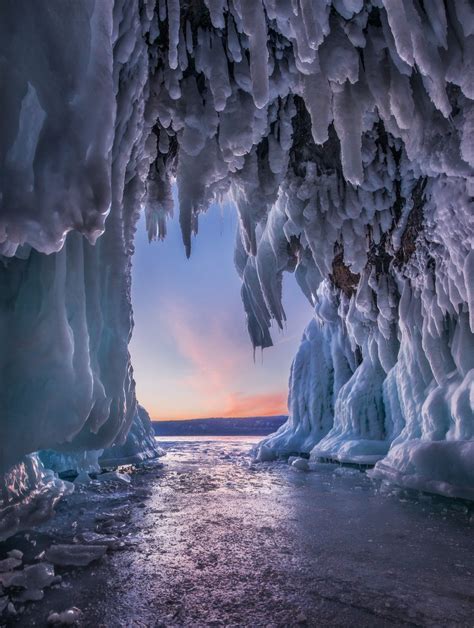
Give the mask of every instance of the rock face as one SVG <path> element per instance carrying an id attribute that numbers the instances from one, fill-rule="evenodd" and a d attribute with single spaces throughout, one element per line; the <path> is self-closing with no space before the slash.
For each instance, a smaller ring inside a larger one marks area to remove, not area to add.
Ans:
<path id="1" fill-rule="evenodd" d="M 474 14 L 468 1 L 354 0 L 278 2 L 274 0 L 173 0 L 49 2 L 47 14 L 38 3 L 18 0 L 0 6 L 0 55 L 6 86 L 2 100 L 0 160 L 0 328 L 0 472 L 21 476 L 25 456 L 44 448 L 70 455 L 124 445 L 137 409 L 128 347 L 133 324 L 130 297 L 130 263 L 136 219 L 144 208 L 150 239 L 165 237 L 167 216 L 172 212 L 171 180 L 177 180 L 184 246 L 189 256 L 198 217 L 212 201 L 231 195 L 241 221 L 235 256 L 253 346 L 271 346 L 270 321 L 282 326 L 285 316 L 281 303 L 282 272 L 291 271 L 316 309 L 291 372 L 289 423 L 265 444 L 265 452 L 312 451 L 316 457 L 377 461 L 376 475 L 445 493 L 470 495 L 474 484 L 473 417 L 473 234 Z M 2 513 L 13 498 L 7 490 L 0 505 Z"/>

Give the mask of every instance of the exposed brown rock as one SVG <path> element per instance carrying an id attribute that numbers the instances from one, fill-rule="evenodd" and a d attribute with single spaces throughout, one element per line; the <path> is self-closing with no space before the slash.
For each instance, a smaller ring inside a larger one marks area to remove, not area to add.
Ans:
<path id="1" fill-rule="evenodd" d="M 352 273 L 348 266 L 343 262 L 343 252 L 339 251 L 334 257 L 332 265 L 332 272 L 330 275 L 330 279 L 334 285 L 342 291 L 346 296 L 350 297 L 355 293 L 360 278 L 360 274 Z"/>

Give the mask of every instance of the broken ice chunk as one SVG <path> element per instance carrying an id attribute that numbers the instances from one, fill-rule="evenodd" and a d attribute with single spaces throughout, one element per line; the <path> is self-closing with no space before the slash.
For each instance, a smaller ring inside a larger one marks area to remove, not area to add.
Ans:
<path id="1" fill-rule="evenodd" d="M 301 471 L 309 471 L 309 465 L 307 459 L 299 457 L 295 458 L 291 464 L 291 468 Z"/>
<path id="2" fill-rule="evenodd" d="M 111 535 L 105 535 L 90 531 L 82 532 L 78 537 L 83 544 L 90 545 L 104 545 L 113 550 L 125 548 L 125 543 L 120 539 L 115 536 Z"/>
<path id="3" fill-rule="evenodd" d="M 97 480 L 101 482 L 108 482 L 106 481 L 122 483 L 130 484 L 131 480 L 130 476 L 126 473 L 121 473 L 117 471 L 109 472 L 103 473 L 97 476 Z"/>
<path id="4" fill-rule="evenodd" d="M 107 552 L 107 545 L 78 545 L 58 544 L 50 547 L 46 552 L 46 556 L 49 561 L 56 565 L 65 566 L 87 566 L 92 562 L 101 558 Z"/>
<path id="5" fill-rule="evenodd" d="M 14 596 L 15 602 L 20 602 L 39 601 L 43 599 L 44 595 L 44 591 L 42 589 L 38 589 L 32 588 L 34 589 L 27 589 Z"/>
<path id="6" fill-rule="evenodd" d="M 74 625 L 78 623 L 81 617 L 82 613 L 76 606 L 59 613 L 57 612 L 51 612 L 47 619 L 48 625 Z"/>
<path id="7" fill-rule="evenodd" d="M 0 574 L 0 583 L 6 588 L 16 587 L 29 590 L 36 589 L 41 589 L 50 586 L 55 578 L 53 565 L 45 562 L 25 567 L 23 570 L 18 570 Z"/>
<path id="8" fill-rule="evenodd" d="M 3 573 L 11 571 L 15 569 L 21 565 L 22 561 L 16 558 L 10 557 L 8 558 L 0 561 L 0 573 Z"/>
<path id="9" fill-rule="evenodd" d="M 7 556 L 11 558 L 14 558 L 21 561 L 23 557 L 23 552 L 17 549 L 10 550 L 12 551 L 7 552 Z"/>

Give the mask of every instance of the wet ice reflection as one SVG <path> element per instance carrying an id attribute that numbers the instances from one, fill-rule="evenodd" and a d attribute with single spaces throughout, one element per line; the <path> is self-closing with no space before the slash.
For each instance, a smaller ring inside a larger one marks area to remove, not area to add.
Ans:
<path id="1" fill-rule="evenodd" d="M 85 626 L 305 626 L 333 625 L 340 626 L 470 625 L 474 613 L 472 560 L 474 553 L 472 505 L 379 486 L 358 470 L 312 463 L 308 473 L 289 466 L 286 462 L 255 463 L 249 453 L 257 439 L 231 437 L 210 439 L 163 439 L 164 466 L 133 473 L 130 485 L 111 486 L 109 494 L 98 482 L 96 511 L 112 510 L 111 518 L 125 506 L 129 520 L 120 534 L 132 535 L 133 543 L 125 545 L 120 552 L 108 552 L 98 565 L 74 573 L 67 603 L 81 608 Z M 77 511 L 84 503 L 79 492 L 59 517 L 70 517 L 85 526 Z M 26 614 L 21 625 L 31 625 L 32 614 Z M 55 609 L 63 610 L 59 591 Z"/>

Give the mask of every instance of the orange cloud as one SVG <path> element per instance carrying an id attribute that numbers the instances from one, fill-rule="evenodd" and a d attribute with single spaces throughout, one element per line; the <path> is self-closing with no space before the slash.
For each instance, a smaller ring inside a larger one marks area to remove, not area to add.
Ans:
<path id="1" fill-rule="evenodd" d="M 281 392 L 264 394 L 246 395 L 239 393 L 229 393 L 224 404 L 216 403 L 210 412 L 198 412 L 195 414 L 184 413 L 179 411 L 175 413 L 168 413 L 164 415 L 153 414 L 153 420 L 183 420 L 197 418 L 215 417 L 224 418 L 242 418 L 254 416 L 266 416 L 283 415 L 288 413 L 287 406 L 287 398 L 285 393 Z"/>
<path id="2" fill-rule="evenodd" d="M 228 397 L 228 402 L 222 415 L 224 417 L 267 416 L 285 414 L 287 413 L 287 395 L 283 392 L 271 393 L 251 395 L 244 395 L 240 393 L 231 393 Z"/>

